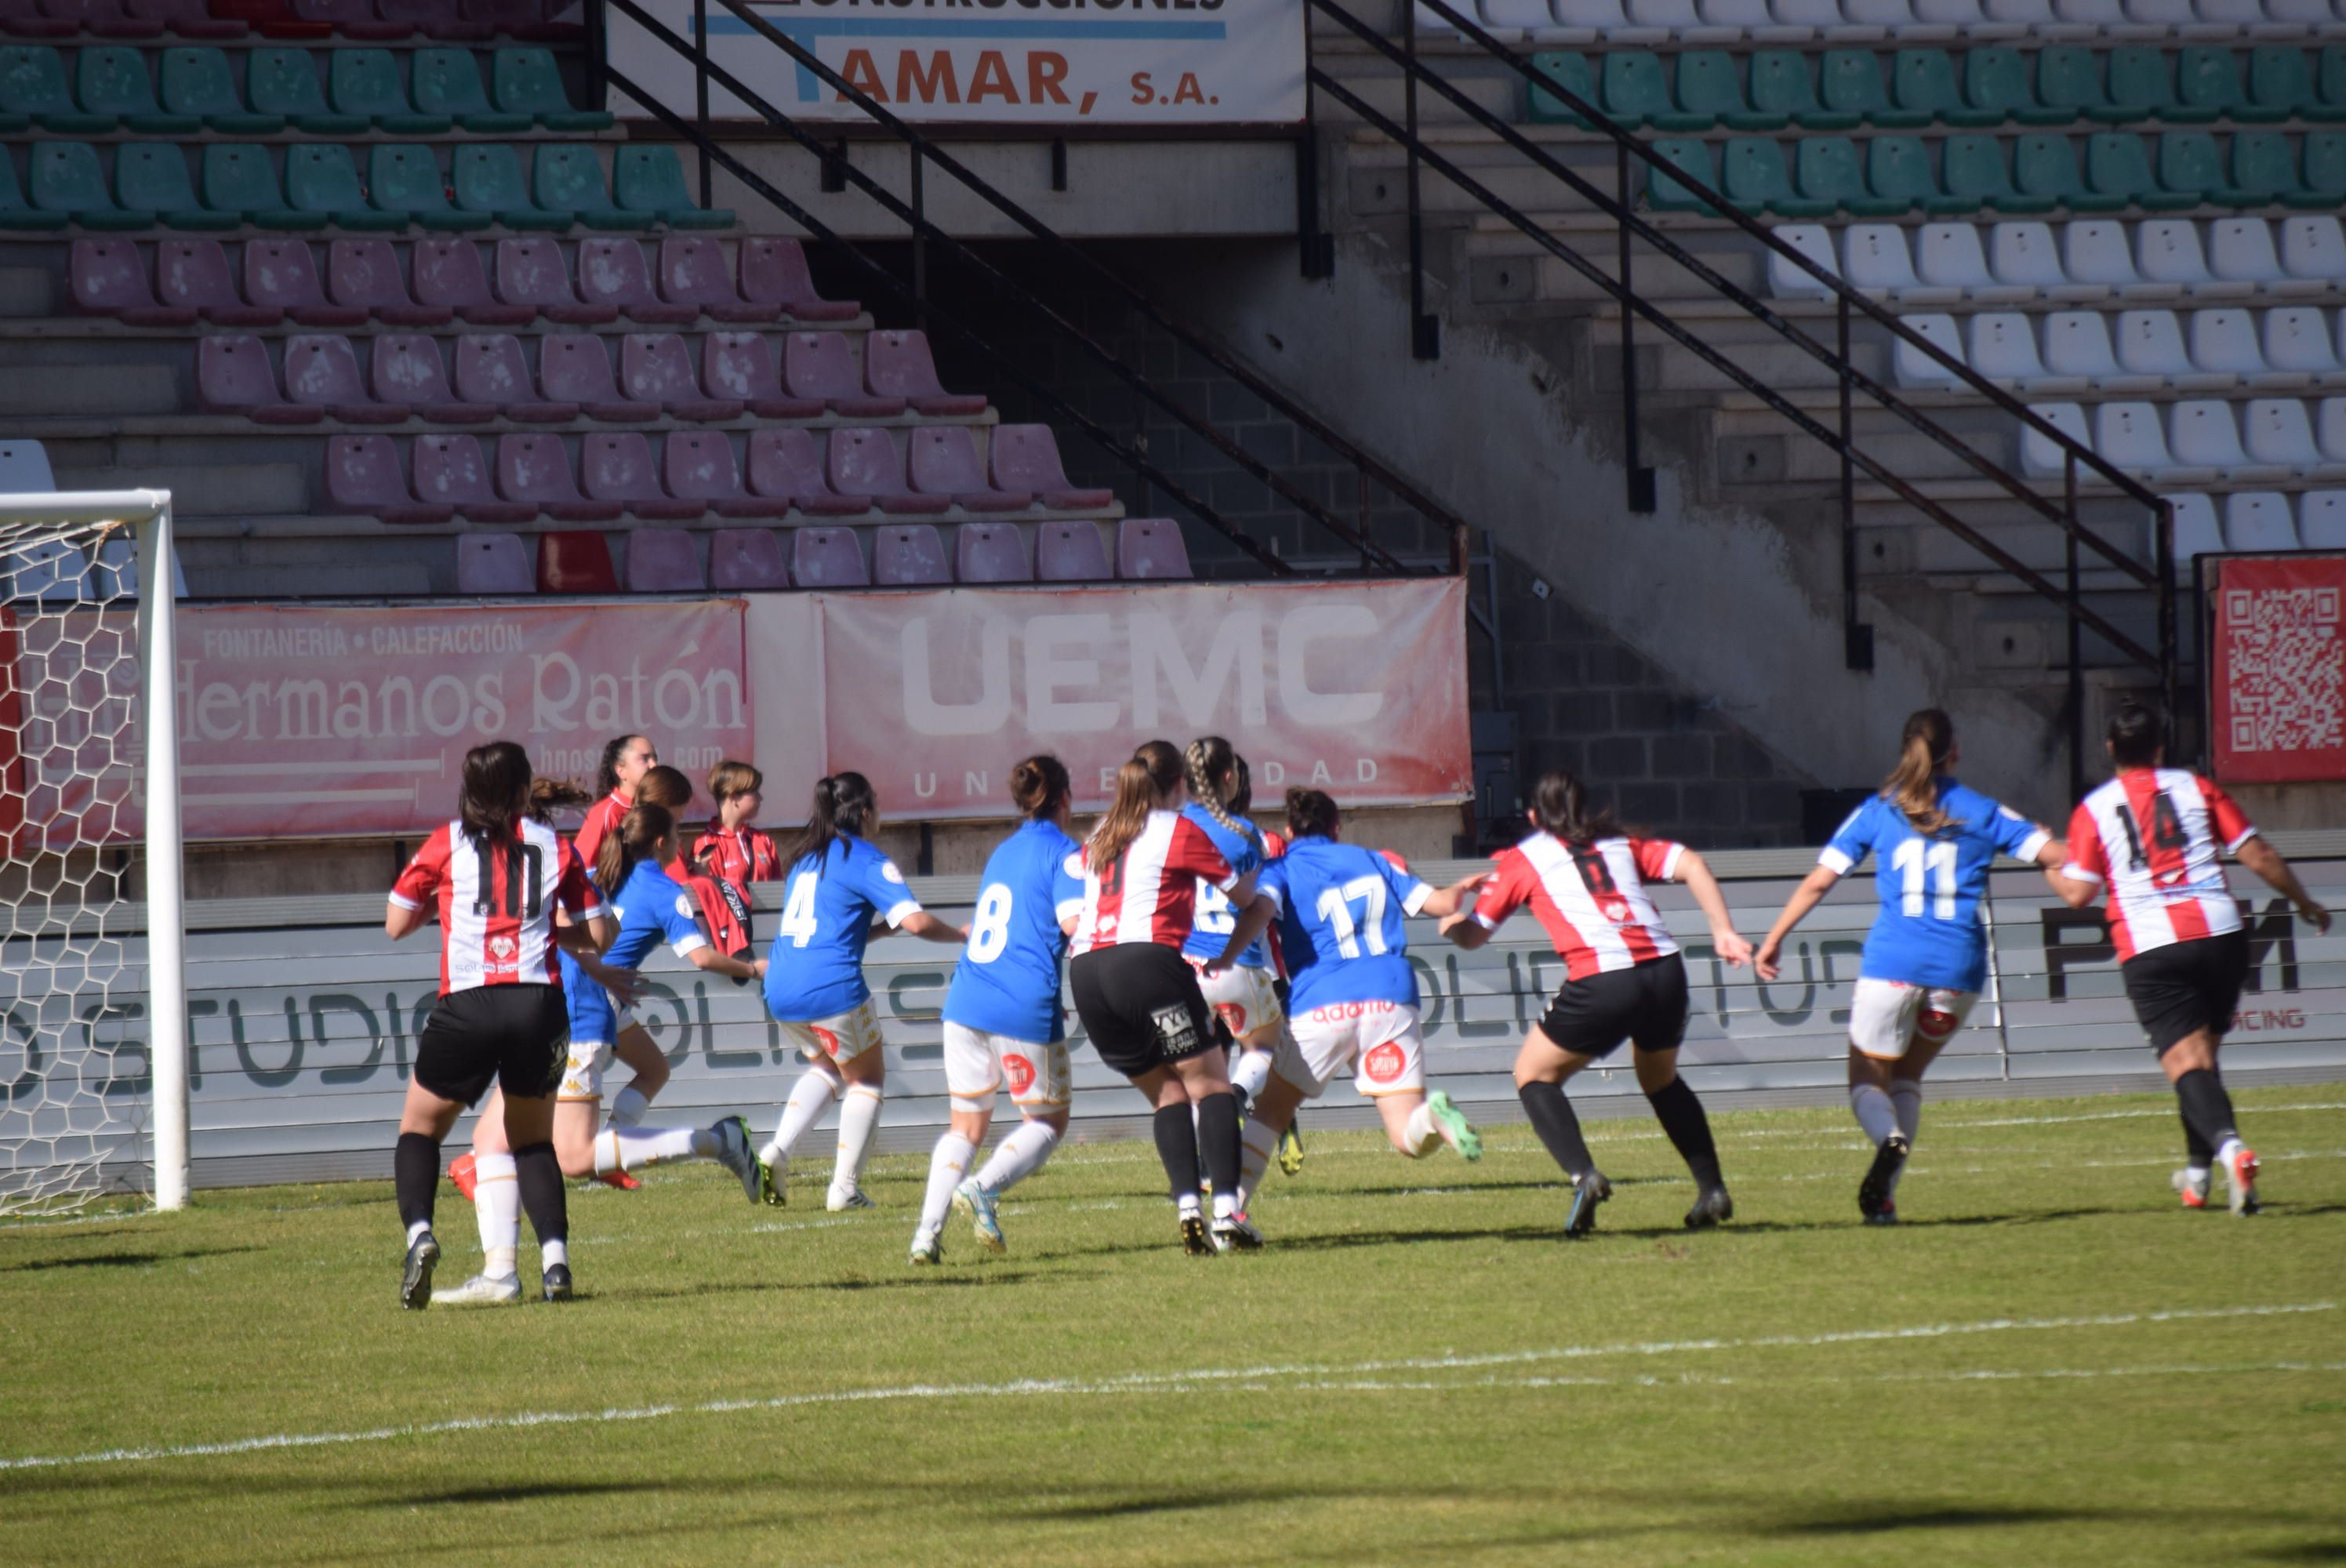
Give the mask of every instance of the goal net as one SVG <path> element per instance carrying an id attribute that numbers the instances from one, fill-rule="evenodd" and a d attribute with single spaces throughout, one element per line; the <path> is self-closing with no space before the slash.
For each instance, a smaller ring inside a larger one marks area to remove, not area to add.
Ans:
<path id="1" fill-rule="evenodd" d="M 185 1200 L 184 1018 L 176 755 L 168 678 L 150 680 L 148 671 L 170 667 L 172 600 L 167 494 L 137 491 L 115 494 L 0 495 L 0 1216 L 72 1211 L 109 1194 L 150 1195 L 168 1207 Z M 148 718 L 158 696 L 166 712 L 159 747 L 150 747 Z"/>

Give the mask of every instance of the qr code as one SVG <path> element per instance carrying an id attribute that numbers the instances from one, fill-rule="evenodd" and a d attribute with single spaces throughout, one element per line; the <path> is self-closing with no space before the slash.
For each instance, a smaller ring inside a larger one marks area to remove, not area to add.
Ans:
<path id="1" fill-rule="evenodd" d="M 2230 708 L 2230 748 L 2235 752 L 2288 753 L 2333 749 L 2341 746 L 2341 722 L 2346 722 L 2346 637 L 2341 637 L 2341 593 L 2336 587 L 2227 589 L 2224 598 Z"/>

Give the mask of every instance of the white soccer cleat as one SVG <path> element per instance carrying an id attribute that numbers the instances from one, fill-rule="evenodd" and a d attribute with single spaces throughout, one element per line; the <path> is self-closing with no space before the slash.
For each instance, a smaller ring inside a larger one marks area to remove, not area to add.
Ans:
<path id="1" fill-rule="evenodd" d="M 432 1291 L 431 1300 L 435 1305 L 462 1307 L 516 1304 L 523 1298 L 518 1276 L 491 1277 L 484 1274 L 472 1277 L 460 1287 Z"/>
<path id="2" fill-rule="evenodd" d="M 1244 1212 L 1234 1213 L 1216 1217 L 1211 1221 L 1210 1233 L 1213 1247 L 1219 1253 L 1259 1250 L 1263 1245 L 1262 1238 Z"/>
<path id="3" fill-rule="evenodd" d="M 971 1219 L 974 1237 L 981 1247 L 993 1253 L 1001 1254 L 1006 1250 L 1006 1243 L 1000 1225 L 994 1196 L 972 1178 L 964 1180 L 957 1186 L 953 1196 L 952 1208 Z"/>
<path id="4" fill-rule="evenodd" d="M 709 1130 L 718 1142 L 717 1160 L 741 1182 L 747 1201 L 754 1205 L 760 1202 L 768 1179 L 756 1155 L 746 1121 L 737 1115 L 719 1119 Z"/>
<path id="5" fill-rule="evenodd" d="M 834 1186 L 829 1190 L 826 1199 L 826 1209 L 831 1212 L 874 1208 L 877 1204 L 859 1189 L 842 1189 Z"/>
<path id="6" fill-rule="evenodd" d="M 2256 1155 L 2244 1145 L 2236 1143 L 2229 1156 L 2219 1159 L 2218 1166 L 2226 1176 L 2229 1189 L 2229 1208 L 2235 1217 L 2256 1214 L 2260 1207 L 2255 1186 L 2260 1166 Z"/>
<path id="7" fill-rule="evenodd" d="M 937 1235 L 924 1232 L 915 1236 L 912 1243 L 908 1261 L 911 1267 L 936 1267 L 942 1263 L 941 1247 Z"/>

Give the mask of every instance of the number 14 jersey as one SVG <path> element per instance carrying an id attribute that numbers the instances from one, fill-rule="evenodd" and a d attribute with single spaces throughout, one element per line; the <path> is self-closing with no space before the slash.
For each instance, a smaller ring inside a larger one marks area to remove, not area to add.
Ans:
<path id="1" fill-rule="evenodd" d="M 2127 769 L 2087 795 L 2073 815 L 2066 876 L 2107 884 L 2110 930 L 2121 962 L 2150 949 L 2234 932 L 2242 926 L 2218 852 L 2234 853 L 2257 832 L 2239 806 L 2214 782 L 2181 769 Z"/>
<path id="2" fill-rule="evenodd" d="M 1919 833 L 1896 804 L 1879 794 L 1869 799 L 1844 821 L 1820 854 L 1820 864 L 1846 876 L 1872 853 L 1880 857 L 1877 872 L 1880 909 L 1864 945 L 1860 976 L 1916 986 L 1976 993 L 1985 984 L 1986 939 L 1979 907 L 1997 853 L 2032 861 L 2051 838 L 2045 830 L 1985 796 L 1950 779 L 1941 779 L 1937 803 L 1952 824 L 1934 836 Z"/>
<path id="3" fill-rule="evenodd" d="M 1680 951 L 1644 887 L 1646 880 L 1670 880 L 1685 852 L 1683 846 L 1668 840 L 1624 837 L 1603 839 L 1578 849 L 1546 832 L 1537 832 L 1494 858 L 1495 869 L 1476 902 L 1473 917 L 1487 930 L 1494 930 L 1515 910 L 1528 903 L 1567 968 L 1567 980 L 1582 980 L 1601 972 L 1621 970 Z"/>

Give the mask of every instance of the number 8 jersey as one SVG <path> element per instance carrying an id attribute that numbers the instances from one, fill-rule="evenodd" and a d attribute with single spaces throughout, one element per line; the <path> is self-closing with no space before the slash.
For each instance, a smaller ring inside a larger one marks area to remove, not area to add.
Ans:
<path id="1" fill-rule="evenodd" d="M 1684 846 L 1667 840 L 1616 836 L 1577 849 L 1551 834 L 1538 831 L 1494 858 L 1495 869 L 1474 906 L 1474 920 L 1492 932 L 1516 909 L 1529 903 L 1574 982 L 1679 952 L 1644 887 L 1645 879 L 1668 880 L 1676 871 Z"/>
<path id="2" fill-rule="evenodd" d="M 2218 851 L 2234 852 L 2257 832 L 2236 803 L 2216 784 L 2183 769 L 2127 769 L 2087 795 L 2073 813 L 2066 876 L 2107 884 L 2110 929 L 2121 962 L 2144 951 L 2240 930 L 2241 917 L 2229 890 Z"/>
<path id="3" fill-rule="evenodd" d="M 943 1011 L 945 1021 L 976 1032 L 1038 1044 L 1055 1044 L 1064 1038 L 1059 962 L 1068 944 L 1060 921 L 1082 910 L 1085 888 L 1080 847 L 1053 822 L 1029 820 L 995 849 L 985 865 L 964 948 L 955 968 Z"/>
<path id="4" fill-rule="evenodd" d="M 1871 853 L 1877 854 L 1880 911 L 1864 944 L 1860 977 L 1974 993 L 1986 983 L 1986 936 L 1978 908 L 1997 853 L 2031 862 L 2052 837 L 2045 830 L 1981 793 L 1943 778 L 1937 804 L 1952 824 L 1934 836 L 1918 832 L 1894 801 L 1876 794 L 1848 817 L 1820 854 L 1820 863 L 1839 874 L 1848 875 Z"/>

